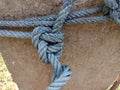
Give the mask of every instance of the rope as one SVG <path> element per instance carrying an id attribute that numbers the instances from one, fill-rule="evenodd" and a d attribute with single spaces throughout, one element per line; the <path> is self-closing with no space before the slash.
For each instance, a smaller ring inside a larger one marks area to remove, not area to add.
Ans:
<path id="1" fill-rule="evenodd" d="M 51 15 L 40 17 L 27 18 L 27 19 L 13 21 L 1 20 L 0 22 L 0 26 L 3 27 L 35 27 L 33 31 L 31 32 L 14 31 L 8 30 L 0 30 L 0 36 L 3 37 L 23 38 L 27 38 L 31 39 L 32 37 L 32 42 L 34 46 L 38 51 L 38 54 L 41 61 L 47 64 L 51 64 L 51 65 L 53 69 L 53 75 L 51 80 L 51 84 L 48 86 L 46 90 L 61 90 L 62 88 L 67 82 L 71 77 L 72 72 L 71 71 L 70 67 L 66 65 L 62 65 L 59 60 L 62 55 L 62 52 L 64 35 L 61 31 L 63 24 L 67 24 L 86 23 L 99 22 L 103 22 L 110 19 L 114 20 L 117 24 L 120 24 L 120 4 L 120 0 L 104 0 L 106 5 L 103 7 L 98 7 L 85 10 L 81 11 L 74 12 L 70 12 L 71 7 L 74 0 L 64 0 L 64 3 L 58 15 Z M 90 17 L 88 16 L 96 13 L 101 13 L 102 11 L 103 15 L 101 16 L 92 16 Z"/>
<path id="2" fill-rule="evenodd" d="M 43 26 L 41 25 L 48 26 L 53 26 L 55 20 L 57 16 L 58 15 L 51 15 L 49 16 L 39 17 L 33 18 L 29 18 L 24 20 L 12 21 L 0 21 L 0 26 L 5 26 L 9 27 L 7 26 L 14 27 L 29 27 L 33 26 L 31 27 L 39 26 Z M 84 18 L 80 18 L 80 17 L 87 16 L 88 16 L 95 13 L 102 12 L 102 7 L 96 7 L 98 8 L 94 8 L 82 11 L 74 12 L 70 13 L 66 19 L 66 22 L 65 20 L 64 24 L 68 24 L 67 22 L 67 21 L 70 22 L 69 24 L 73 24 L 72 21 L 73 23 L 74 19 L 81 19 L 79 22 L 83 23 L 82 22 L 86 23 L 88 22 L 83 20 L 85 19 Z M 91 16 L 90 20 L 91 21 L 91 22 L 96 22 L 96 20 L 93 21 L 92 21 L 91 20 L 94 18 L 95 18 L 97 19 L 97 21 L 103 21 L 103 19 L 99 19 L 97 18 L 101 18 L 99 17 L 93 17 L 93 18 Z M 103 17 L 106 18 L 104 17 L 108 18 L 108 16 Z M 90 18 L 85 18 L 86 19 L 88 19 Z"/>
<path id="3" fill-rule="evenodd" d="M 120 24 L 120 15 L 119 17 L 120 13 L 120 0 L 104 0 L 106 4 L 106 7 L 105 8 L 107 9 L 107 13 L 105 14 L 109 14 L 110 18 L 112 18 L 112 20 L 113 20 L 118 24 Z"/>
<path id="4" fill-rule="evenodd" d="M 67 17 L 70 11 L 70 9 L 72 5 L 73 0 L 65 0 L 60 12 L 59 12 L 58 16 L 55 21 L 53 26 L 52 27 L 52 28 L 48 26 L 48 27 L 43 26 L 39 26 L 34 29 L 32 35 L 32 42 L 34 45 L 38 50 L 38 52 L 40 59 L 41 60 L 45 63 L 51 63 L 53 70 L 53 74 L 52 78 L 51 83 L 48 87 L 47 90 L 61 90 L 61 89 L 67 82 L 70 78 L 71 72 L 70 67 L 66 65 L 61 65 L 60 61 L 59 63 L 59 58 L 60 58 L 62 54 L 63 38 L 63 32 L 62 34 L 61 29 L 65 20 Z M 50 48 L 49 50 L 47 49 Z"/>

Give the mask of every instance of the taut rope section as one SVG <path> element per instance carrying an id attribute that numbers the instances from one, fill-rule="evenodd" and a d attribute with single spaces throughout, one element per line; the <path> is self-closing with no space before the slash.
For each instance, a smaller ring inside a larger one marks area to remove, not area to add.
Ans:
<path id="1" fill-rule="evenodd" d="M 53 75 L 51 80 L 51 84 L 48 86 L 46 90 L 61 90 L 62 88 L 67 82 L 70 78 L 72 73 L 69 66 L 65 65 L 61 65 L 60 61 L 59 60 L 62 54 L 63 41 L 64 37 L 63 33 L 61 31 L 63 24 L 69 24 L 82 23 L 101 22 L 105 21 L 111 18 L 117 23 L 120 24 L 120 0 L 104 0 L 106 5 L 103 7 L 101 7 L 93 8 L 77 12 L 70 12 L 70 10 L 72 6 L 73 0 L 64 0 L 64 3 L 58 15 L 53 15 L 41 17 L 30 18 L 22 20 L 14 21 L 0 21 L 0 26 L 3 27 L 35 27 L 35 30 L 34 28 L 33 32 L 12 31 L 8 30 L 0 30 L 0 36 L 5 37 L 25 38 L 32 38 L 32 42 L 35 48 L 37 48 L 39 57 L 42 62 L 49 64 L 51 64 L 53 69 Z M 103 14 L 103 16 L 93 17 L 84 17 L 95 13 L 99 13 L 102 12 Z"/>

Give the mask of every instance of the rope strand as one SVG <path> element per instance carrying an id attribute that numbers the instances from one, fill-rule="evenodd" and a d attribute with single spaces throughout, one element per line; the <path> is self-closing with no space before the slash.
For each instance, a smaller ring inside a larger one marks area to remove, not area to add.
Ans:
<path id="1" fill-rule="evenodd" d="M 70 13 L 70 10 L 72 6 L 72 4 L 74 0 L 64 0 L 64 3 L 58 15 L 51 15 L 40 17 L 29 18 L 21 20 L 12 21 L 2 20 L 0 22 L 0 26 L 3 27 L 35 27 L 35 29 L 31 32 L 14 31 L 10 30 L 0 30 L 0 36 L 3 37 L 21 38 L 25 38 L 32 39 L 32 42 L 34 46 L 38 51 L 38 54 L 41 61 L 47 64 L 51 64 L 51 65 L 53 69 L 53 75 L 51 80 L 51 84 L 48 86 L 46 90 L 61 90 L 62 88 L 67 82 L 71 77 L 72 72 L 71 71 L 70 67 L 66 65 L 62 65 L 60 62 L 60 58 L 62 55 L 62 51 L 64 35 L 61 31 L 63 24 L 69 24 L 86 23 L 99 22 L 103 22 L 110 19 L 114 20 L 117 24 L 120 24 L 120 0 L 104 0 L 106 5 L 103 7 L 98 7 L 85 10 L 81 11 L 73 12 Z M 90 17 L 88 16 L 96 13 L 99 13 L 102 12 L 103 14 L 103 16 L 92 16 Z"/>
<path id="2" fill-rule="evenodd" d="M 3 20 L 0 21 L 0 26 L 5 27 L 29 27 L 42 26 L 42 25 L 47 26 L 52 26 L 57 16 L 58 15 L 49 15 L 51 16 L 47 16 L 32 18 L 30 18 L 23 20 L 12 21 L 11 19 L 11 21 Z M 98 7 L 96 8 L 88 9 L 83 11 L 79 11 L 70 13 L 66 19 L 66 21 L 70 21 L 69 20 L 71 21 L 76 18 L 77 19 L 81 18 L 79 17 L 87 16 L 92 14 L 97 13 L 102 11 L 102 7 Z M 68 24 L 66 22 L 63 23 Z M 72 22 L 71 24 L 73 24 Z"/>

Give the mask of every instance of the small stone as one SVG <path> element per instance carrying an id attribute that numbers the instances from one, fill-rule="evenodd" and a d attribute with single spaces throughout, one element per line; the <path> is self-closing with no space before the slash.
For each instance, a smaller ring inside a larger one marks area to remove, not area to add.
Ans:
<path id="1" fill-rule="evenodd" d="M 12 65 L 15 65 L 15 63 L 16 62 L 12 61 Z"/>

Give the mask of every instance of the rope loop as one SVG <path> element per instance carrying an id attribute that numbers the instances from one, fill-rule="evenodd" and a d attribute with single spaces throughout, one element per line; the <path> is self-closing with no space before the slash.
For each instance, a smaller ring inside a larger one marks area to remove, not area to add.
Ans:
<path id="1" fill-rule="evenodd" d="M 107 14 L 109 14 L 110 18 L 112 18 L 112 20 L 113 20 L 118 24 L 120 24 L 120 0 L 104 0 L 106 5 L 105 8 L 104 12 L 105 11 L 104 13 Z"/>

